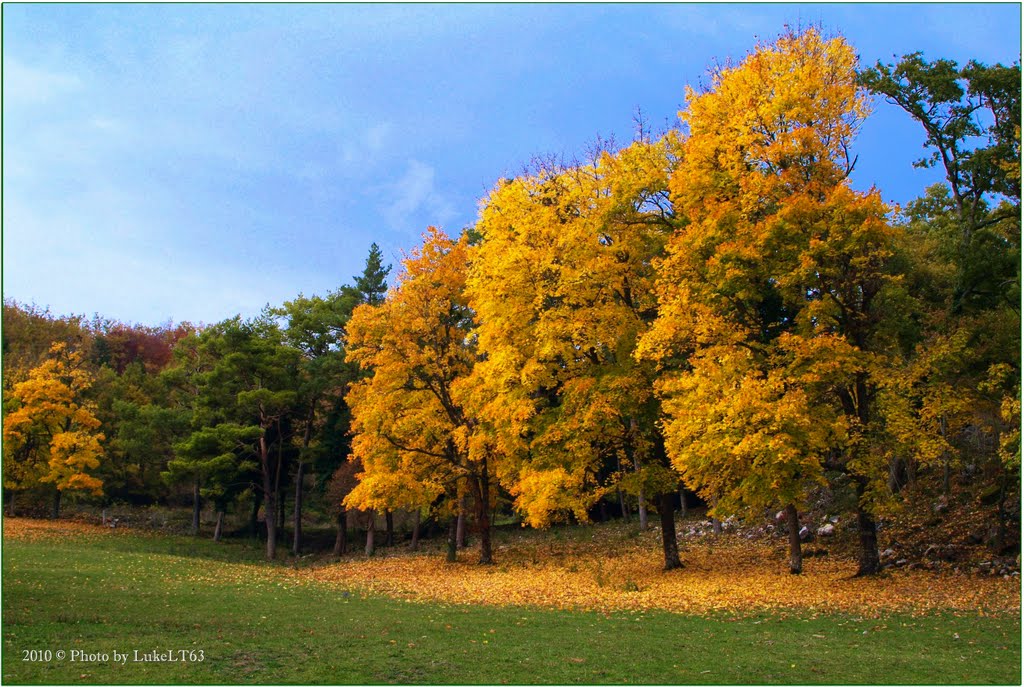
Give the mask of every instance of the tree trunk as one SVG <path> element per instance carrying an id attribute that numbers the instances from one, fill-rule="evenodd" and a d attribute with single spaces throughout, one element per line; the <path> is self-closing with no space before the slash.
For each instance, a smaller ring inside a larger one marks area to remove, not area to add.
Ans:
<path id="1" fill-rule="evenodd" d="M 302 514 L 303 489 L 304 473 L 304 462 L 300 460 L 297 465 L 295 492 L 295 501 L 293 511 L 293 541 L 292 552 L 294 556 L 298 556 L 301 550 L 302 530 L 301 518 Z"/>
<path id="2" fill-rule="evenodd" d="M 634 417 L 630 417 L 630 433 L 627 448 L 628 455 L 631 459 L 635 472 L 640 474 L 641 470 L 640 460 L 633 447 L 634 438 L 639 433 L 638 426 L 638 420 Z M 648 521 L 647 506 L 644 488 L 642 482 L 637 494 L 639 523 L 641 531 L 646 531 L 648 526 Z"/>
<path id="3" fill-rule="evenodd" d="M 375 511 L 372 510 L 368 512 L 368 522 L 365 549 L 365 555 L 368 557 L 372 557 L 375 552 Z"/>
<path id="4" fill-rule="evenodd" d="M 191 529 L 191 534 L 194 536 L 198 535 L 200 526 L 201 499 L 200 492 L 200 485 L 198 480 L 195 480 L 193 484 L 193 509 Z"/>
<path id="5" fill-rule="evenodd" d="M 681 568 L 682 564 L 680 560 L 676 535 L 673 504 L 674 496 L 670 491 L 660 495 L 659 502 L 659 509 L 662 534 L 664 558 L 664 571 Z"/>
<path id="6" fill-rule="evenodd" d="M 863 576 L 878 573 L 880 566 L 877 538 L 877 529 L 874 517 L 863 507 L 862 500 L 867 487 L 867 479 L 858 477 L 855 480 L 858 501 L 857 514 L 858 529 L 861 547 L 859 566 L 856 576 Z"/>
<path id="7" fill-rule="evenodd" d="M 717 536 L 722 534 L 723 530 L 721 520 L 716 517 L 711 518 L 713 534 Z M 712 500 L 712 509 L 717 505 L 717 498 Z"/>
<path id="8" fill-rule="evenodd" d="M 219 509 L 217 512 L 217 516 L 213 539 L 215 542 L 219 542 L 221 540 L 224 511 Z"/>
<path id="9" fill-rule="evenodd" d="M 336 519 L 336 538 L 332 555 L 339 556 L 347 552 L 347 513 L 343 509 L 338 515 Z"/>
<path id="10" fill-rule="evenodd" d="M 411 541 L 409 547 L 411 551 L 417 551 L 418 549 L 420 533 L 420 525 L 421 515 L 418 509 L 414 513 L 414 521 Z"/>
<path id="11" fill-rule="evenodd" d="M 627 509 L 625 498 L 623 493 L 620 488 L 616 490 L 619 503 L 621 516 L 624 521 L 629 520 L 629 512 Z"/>
<path id="12" fill-rule="evenodd" d="M 491 541 L 489 493 L 489 482 L 486 464 L 485 462 L 481 468 L 480 477 L 470 480 L 477 506 L 476 513 L 476 522 L 480 538 L 480 553 L 479 564 L 486 565 L 493 563 Z"/>
<path id="13" fill-rule="evenodd" d="M 390 509 L 385 511 L 386 532 L 384 545 L 391 548 L 394 544 L 394 522 L 393 513 Z"/>
<path id="14" fill-rule="evenodd" d="M 278 495 L 280 491 L 280 477 L 282 458 L 280 435 L 278 443 L 278 453 L 276 465 L 272 464 L 271 449 L 266 440 L 265 430 L 259 439 L 259 453 L 262 471 L 265 522 L 267 538 L 266 543 L 266 556 L 268 560 L 275 560 L 278 540 Z M 261 425 L 266 430 L 267 425 Z M 280 431 L 280 423 L 277 427 Z"/>
<path id="15" fill-rule="evenodd" d="M 15 512 L 15 493 L 13 490 L 9 492 L 8 517 L 16 517 Z"/>
<path id="16" fill-rule="evenodd" d="M 464 494 L 459 501 L 459 508 L 458 512 L 456 536 L 457 546 L 460 550 L 466 548 L 466 522 L 465 524 L 467 506 L 466 502 L 467 500 Z"/>
<path id="17" fill-rule="evenodd" d="M 450 519 L 448 530 L 447 543 L 446 562 L 453 563 L 457 561 L 457 518 L 454 514 Z"/>
<path id="18" fill-rule="evenodd" d="M 265 521 L 267 538 L 266 545 L 266 558 L 273 561 L 276 557 L 276 551 L 278 534 L 277 525 L 277 505 L 275 502 L 275 495 L 273 491 L 269 491 L 266 496 L 264 505 Z"/>
<path id="19" fill-rule="evenodd" d="M 685 488 L 680 484 L 678 491 L 680 503 L 680 518 L 685 519 L 687 512 L 687 508 L 685 492 Z"/>
<path id="20" fill-rule="evenodd" d="M 277 497 L 275 501 L 278 516 L 277 521 L 277 532 L 279 541 L 283 542 L 285 533 L 285 527 L 286 515 L 284 491 L 281 485 L 279 483 L 277 491 Z"/>
<path id="21" fill-rule="evenodd" d="M 785 510 L 787 515 L 788 525 L 790 564 L 790 570 L 791 574 L 800 574 L 802 571 L 802 557 L 800 535 L 799 536 L 800 526 L 799 519 L 797 510 L 794 504 L 789 504 Z"/>
<path id="22" fill-rule="evenodd" d="M 60 513 L 61 495 L 62 493 L 59 489 L 55 490 L 52 506 L 51 518 L 55 520 L 59 518 Z"/>

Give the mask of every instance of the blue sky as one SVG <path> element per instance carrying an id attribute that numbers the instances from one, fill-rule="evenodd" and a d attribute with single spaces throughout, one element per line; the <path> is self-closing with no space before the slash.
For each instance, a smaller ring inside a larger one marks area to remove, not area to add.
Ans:
<path id="1" fill-rule="evenodd" d="M 475 220 L 479 200 L 500 176 L 516 174 L 534 155 L 581 153 L 597 135 L 629 141 L 637 106 L 657 129 L 676 122 L 686 84 L 696 85 L 713 61 L 744 56 L 759 39 L 770 40 L 788 25 L 818 23 L 847 37 L 866 64 L 921 50 L 927 57 L 1009 63 L 1020 59 L 1020 4 L 752 4 L 178 5 L 3 5 L 3 296 L 50 307 L 54 313 L 95 314 L 148 325 L 173 320 L 211 323 L 238 313 L 248 317 L 302 293 L 326 293 L 361 271 L 369 245 L 375 240 L 394 264 L 431 223 L 454 233 Z M 880 102 L 857 140 L 856 187 L 878 186 L 886 200 L 904 203 L 940 177 L 910 166 L 922 153 L 923 134 L 900 110 Z"/>

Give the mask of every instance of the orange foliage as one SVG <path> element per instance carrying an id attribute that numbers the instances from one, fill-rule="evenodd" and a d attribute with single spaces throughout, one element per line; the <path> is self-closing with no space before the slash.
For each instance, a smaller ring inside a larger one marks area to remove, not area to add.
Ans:
<path id="1" fill-rule="evenodd" d="M 656 609 L 691 614 L 728 613 L 747 614 L 769 611 L 777 614 L 839 612 L 874 615 L 897 611 L 918 615 L 936 612 L 1002 615 L 1020 614 L 1019 580 L 900 568 L 879 576 L 854 578 L 856 563 L 845 558 L 816 558 L 806 563 L 803 575 L 795 576 L 769 561 L 785 557 L 783 542 L 751 541 L 732 534 L 693 543 L 684 551 L 685 569 L 660 573 L 655 531 L 627 540 L 621 528 L 610 525 L 593 527 L 591 540 L 559 543 L 526 535 L 507 540 L 499 548 L 501 566 L 481 566 L 464 561 L 448 565 L 433 552 L 392 554 L 304 569 L 236 564 L 209 566 L 195 578 L 214 584 L 235 584 L 260 579 L 286 587 L 325 583 L 421 602 L 506 606 L 515 605 L 606 611 L 643 611 Z M 105 528 L 75 521 L 41 521 L 5 517 L 2 530 L 7 541 L 49 541 L 140 534 L 134 530 Z"/>

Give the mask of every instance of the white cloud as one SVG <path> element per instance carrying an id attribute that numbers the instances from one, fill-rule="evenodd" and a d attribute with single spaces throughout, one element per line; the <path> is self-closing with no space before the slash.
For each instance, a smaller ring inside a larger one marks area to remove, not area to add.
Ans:
<path id="1" fill-rule="evenodd" d="M 406 173 L 387 189 L 393 200 L 390 206 L 386 208 L 385 214 L 393 229 L 400 230 L 416 229 L 421 230 L 428 224 L 439 225 L 456 215 L 452 205 L 437 188 L 434 168 L 420 161 L 413 159 L 408 161 Z"/>
<path id="2" fill-rule="evenodd" d="M 82 90 L 84 86 L 83 81 L 76 75 L 28 65 L 5 54 L 3 64 L 3 89 L 4 107 L 46 104 L 62 96 Z"/>

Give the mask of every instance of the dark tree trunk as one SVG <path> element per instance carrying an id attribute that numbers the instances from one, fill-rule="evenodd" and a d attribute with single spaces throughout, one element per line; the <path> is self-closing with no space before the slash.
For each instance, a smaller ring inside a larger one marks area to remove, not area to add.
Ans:
<path id="1" fill-rule="evenodd" d="M 386 532 L 384 545 L 391 548 L 394 544 L 394 523 L 393 512 L 390 510 L 386 510 L 385 514 Z"/>
<path id="2" fill-rule="evenodd" d="M 293 541 L 292 552 L 294 556 L 298 556 L 301 550 L 302 532 L 302 525 L 301 520 L 302 512 L 304 469 L 304 462 L 300 460 L 297 465 L 295 491 L 295 501 L 293 511 Z"/>
<path id="3" fill-rule="evenodd" d="M 16 517 L 15 512 L 15 491 L 9 491 L 8 513 L 8 517 Z"/>
<path id="4" fill-rule="evenodd" d="M 270 491 L 266 496 L 264 505 L 266 532 L 267 536 L 266 547 L 266 558 L 273 561 L 276 557 L 276 551 L 278 535 L 277 522 L 277 506 L 274 492 Z"/>
<path id="5" fill-rule="evenodd" d="M 450 519 L 449 523 L 447 541 L 446 561 L 450 563 L 457 562 L 457 516 L 453 515 Z"/>
<path id="6" fill-rule="evenodd" d="M 466 548 L 467 544 L 466 539 L 466 520 L 467 500 L 465 496 L 462 496 L 459 501 L 459 505 L 456 536 L 457 546 L 460 549 Z"/>
<path id="7" fill-rule="evenodd" d="M 620 488 L 616 490 L 619 503 L 621 516 L 624 521 L 629 520 L 629 512 L 627 508 L 626 501 L 623 493 Z"/>
<path id="8" fill-rule="evenodd" d="M 802 571 L 802 556 L 800 536 L 799 533 L 800 529 L 799 516 L 794 504 L 789 504 L 785 510 L 787 515 L 789 543 L 790 565 L 790 573 L 799 575 Z"/>
<path id="9" fill-rule="evenodd" d="M 607 505 L 603 498 L 599 504 L 599 514 L 600 522 L 605 523 L 608 519 Z"/>
<path id="10" fill-rule="evenodd" d="M 419 510 L 414 511 L 414 521 L 411 540 L 409 547 L 411 551 L 417 551 L 418 549 L 420 533 L 420 525 L 421 515 Z"/>
<path id="11" fill-rule="evenodd" d="M 62 493 L 58 488 L 54 494 L 54 498 L 52 503 L 52 507 L 51 518 L 55 520 L 59 518 L 60 513 L 61 497 Z"/>
<path id="12" fill-rule="evenodd" d="M 470 480 L 477 506 L 476 511 L 476 522 L 480 538 L 480 554 L 479 563 L 484 565 L 493 563 L 491 541 L 489 490 L 489 482 L 486 462 L 481 468 L 479 477 Z"/>
<path id="13" fill-rule="evenodd" d="M 368 522 L 365 549 L 365 555 L 368 557 L 372 557 L 375 552 L 375 511 L 368 511 Z"/>
<path id="14" fill-rule="evenodd" d="M 333 551 L 334 556 L 340 556 L 347 552 L 347 513 L 343 509 L 338 515 L 336 519 L 336 538 Z"/>
<path id="15" fill-rule="evenodd" d="M 217 512 L 217 516 L 213 539 L 215 542 L 219 542 L 221 540 L 224 511 L 219 509 Z"/>
<path id="16" fill-rule="evenodd" d="M 285 534 L 285 523 L 286 519 L 285 498 L 283 489 L 280 484 L 277 493 L 277 497 L 275 501 L 278 516 L 277 519 L 277 534 L 280 543 L 283 543 Z"/>
<path id="17" fill-rule="evenodd" d="M 680 559 L 676 535 L 674 515 L 674 494 L 667 492 L 660 495 L 659 500 L 659 510 L 662 534 L 664 558 L 664 571 L 681 568 L 682 564 Z"/>
<path id="18" fill-rule="evenodd" d="M 861 549 L 857 576 L 863 576 L 877 573 L 880 568 L 880 564 L 877 539 L 877 530 L 876 523 L 872 515 L 867 511 L 862 503 L 863 496 L 867 487 L 867 479 L 858 477 L 855 480 L 858 501 L 857 514 L 857 520 Z"/>
<path id="19" fill-rule="evenodd" d="M 191 533 L 193 536 L 198 535 L 200 526 L 201 499 L 200 492 L 200 485 L 197 479 L 193 484 L 193 510 L 191 528 Z"/>
<path id="20" fill-rule="evenodd" d="M 685 519 L 687 512 L 687 508 L 685 492 L 685 488 L 680 484 L 678 490 L 680 502 L 680 518 Z"/>

